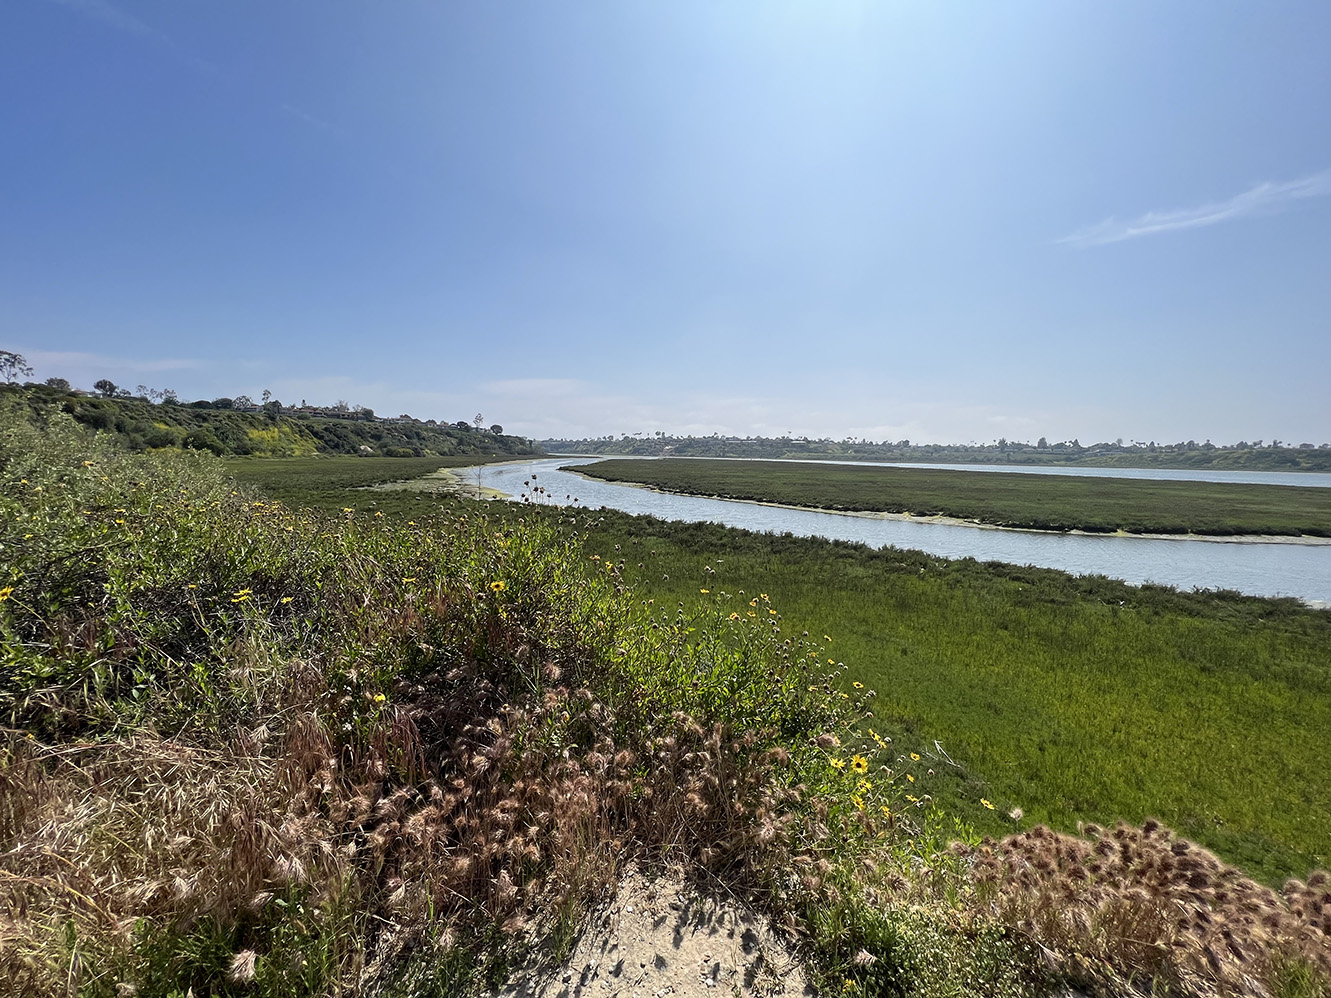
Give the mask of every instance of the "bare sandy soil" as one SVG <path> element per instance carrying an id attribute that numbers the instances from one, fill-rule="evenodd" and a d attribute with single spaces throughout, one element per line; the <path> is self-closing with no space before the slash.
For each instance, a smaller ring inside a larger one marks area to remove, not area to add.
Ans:
<path id="1" fill-rule="evenodd" d="M 802 969 L 764 918 L 731 899 L 705 895 L 676 875 L 651 880 L 633 870 L 624 877 L 613 899 L 591 914 L 575 942 L 571 956 L 560 967 L 541 966 L 538 959 L 514 975 L 506 987 L 489 998 L 668 998 L 718 998 L 723 995 L 745 998 L 788 998 L 809 994 Z"/>

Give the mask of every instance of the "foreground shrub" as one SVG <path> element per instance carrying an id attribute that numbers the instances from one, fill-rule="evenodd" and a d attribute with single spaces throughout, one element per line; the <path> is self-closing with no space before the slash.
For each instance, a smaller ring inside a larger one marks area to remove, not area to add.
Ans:
<path id="1" fill-rule="evenodd" d="M 1031 941 L 1058 971 L 1093 984 L 1156 982 L 1186 993 L 1260 994 L 1272 990 L 1321 994 L 1331 973 L 1331 886 L 1325 872 L 1314 873 L 1307 883 L 1291 880 L 1280 893 L 1263 886 L 1151 820 L 1138 829 L 1121 823 L 1111 831 L 1090 826 L 1084 839 L 1040 828 L 974 847 L 960 846 L 953 851 L 970 862 L 978 886 L 977 905 Z"/>
<path id="2" fill-rule="evenodd" d="M 705 621 L 632 604 L 615 566 L 586 560 L 560 517 L 535 510 L 509 524 L 469 509 L 405 524 L 347 510 L 334 519 L 298 513 L 229 488 L 216 463 L 190 455 L 123 455 L 54 414 L 44 428 L 11 417 L 0 445 L 6 583 L 0 613 L 3 641 L 4 778 L 0 780 L 0 887 L 6 902 L 4 969 L 33 993 L 106 992 L 128 983 L 144 994 L 257 987 L 270 994 L 372 987 L 424 945 L 446 958 L 456 947 L 502 953 L 499 941 L 534 922 L 569 920 L 631 852 L 710 868 L 737 885 L 769 885 L 784 875 L 794 854 L 820 840 L 839 777 L 825 751 L 854 709 L 832 695 L 776 621 L 725 620 L 714 607 Z"/>

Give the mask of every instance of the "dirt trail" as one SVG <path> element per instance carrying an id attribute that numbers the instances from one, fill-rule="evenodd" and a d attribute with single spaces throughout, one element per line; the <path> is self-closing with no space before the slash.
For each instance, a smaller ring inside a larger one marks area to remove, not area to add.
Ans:
<path id="1" fill-rule="evenodd" d="M 802 969 L 763 917 L 732 901 L 704 895 L 677 876 L 652 880 L 632 871 L 624 877 L 614 898 L 589 916 L 569 959 L 559 968 L 528 967 L 515 975 L 507 986 L 489 998 L 699 998 L 732 995 L 744 998 L 787 998 L 809 994 Z"/>

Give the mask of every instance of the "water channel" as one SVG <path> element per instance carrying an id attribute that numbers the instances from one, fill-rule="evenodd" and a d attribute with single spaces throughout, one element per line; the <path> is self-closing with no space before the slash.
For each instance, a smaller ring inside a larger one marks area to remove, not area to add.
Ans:
<path id="1" fill-rule="evenodd" d="M 590 463 L 598 458 L 548 458 L 456 470 L 468 481 L 517 499 L 528 490 L 524 483 L 534 479 L 550 493 L 550 501 L 594 509 L 602 507 L 678 521 L 709 521 L 747 529 L 862 542 L 875 547 L 892 545 L 950 558 L 968 557 L 1065 570 L 1075 574 L 1099 574 L 1137 584 L 1152 582 L 1184 589 L 1230 589 L 1249 594 L 1292 596 L 1320 606 L 1331 606 L 1331 544 L 1300 543 L 1292 539 L 1210 539 L 1050 533 L 904 519 L 839 514 L 673 494 L 586 478 L 559 468 Z M 1331 475 L 1082 468 L 947 466 L 969 471 L 996 470 L 1120 477 L 1247 482 L 1325 487 L 1331 485 Z"/>

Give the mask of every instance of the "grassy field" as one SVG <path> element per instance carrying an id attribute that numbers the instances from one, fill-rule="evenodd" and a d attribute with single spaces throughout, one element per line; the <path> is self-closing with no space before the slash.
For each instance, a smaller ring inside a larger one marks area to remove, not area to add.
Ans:
<path id="1" fill-rule="evenodd" d="M 877 692 L 874 728 L 922 757 L 910 773 L 951 812 L 996 835 L 1017 825 L 1006 813 L 1020 806 L 1023 828 L 1038 820 L 1071 830 L 1081 821 L 1160 818 L 1271 883 L 1331 861 L 1331 772 L 1321 765 L 1320 733 L 1331 729 L 1331 613 L 1306 609 L 1296 602 L 1224 594 L 1191 594 L 1048 570 L 934 558 L 914 552 L 753 533 L 707 524 L 676 524 L 604 510 L 581 522 L 589 552 L 624 562 L 623 577 L 646 599 L 692 607 L 744 590 L 742 612 L 776 610 L 792 629 L 832 637 L 827 655 L 847 667 L 842 682 L 848 694 L 857 680 Z M 374 477 L 372 461 L 349 459 L 345 462 L 254 462 L 229 465 L 293 502 L 417 517 L 440 501 L 398 493 L 369 493 L 340 487 Z M 493 516 L 524 516 L 521 506 L 487 505 Z M 749 608 L 746 601 L 765 593 L 771 601 Z M 409 462 L 383 461 L 384 474 Z M 951 766 L 935 748 L 934 740 L 960 768 Z"/>
<path id="2" fill-rule="evenodd" d="M 942 515 L 1007 527 L 1101 532 L 1300 535 L 1331 536 L 1331 489 L 1276 486 L 972 472 L 928 469 L 814 465 L 783 462 L 663 459 L 654 461 L 608 460 L 577 467 L 577 472 L 606 480 L 638 483 L 671 492 L 834 510 Z"/>
<path id="3" fill-rule="evenodd" d="M 228 473 L 238 482 L 261 490 L 270 497 L 309 507 L 332 510 L 346 507 L 406 511 L 431 505 L 428 498 L 417 493 L 401 494 L 369 490 L 370 486 L 419 478 L 441 469 L 465 467 L 511 460 L 511 456 L 482 457 L 468 456 L 407 458 L 332 456 L 315 459 L 301 458 L 262 459 L 235 458 L 227 462 Z"/>
<path id="4" fill-rule="evenodd" d="M 915 552 L 741 531 L 709 524 L 679 524 L 599 511 L 586 544 L 600 556 L 624 558 L 624 574 L 646 597 L 669 603 L 730 598 L 726 605 L 764 615 L 774 608 L 791 629 L 831 638 L 823 650 L 844 668 L 841 687 L 850 694 L 856 681 L 875 691 L 875 729 L 923 757 L 909 766 L 918 788 L 991 835 L 1040 821 L 1071 830 L 1080 823 L 1159 818 L 1272 884 L 1331 862 L 1331 772 L 1324 764 L 1324 733 L 1331 730 L 1331 612 L 1306 609 L 1294 600 L 1267 600 L 1231 594 L 1190 594 L 1041 569 L 935 558 Z M 1018 806 L 1025 814 L 1019 823 L 1007 815 Z"/>

